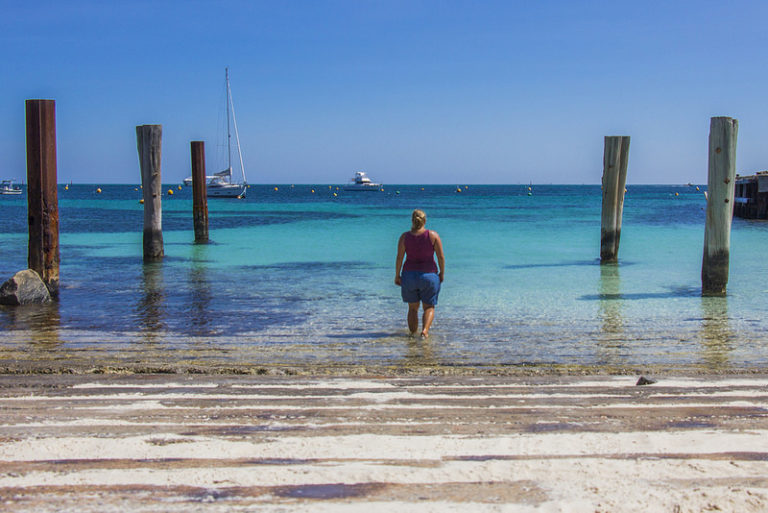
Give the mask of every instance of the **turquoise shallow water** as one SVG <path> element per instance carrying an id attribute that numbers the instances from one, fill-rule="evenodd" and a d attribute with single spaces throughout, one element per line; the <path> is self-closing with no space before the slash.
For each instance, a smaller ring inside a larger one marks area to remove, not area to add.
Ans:
<path id="1" fill-rule="evenodd" d="M 697 365 L 717 370 L 768 365 L 768 280 L 763 255 L 768 254 L 768 222 L 733 220 L 730 282 L 727 298 L 701 298 L 700 281 L 705 199 L 694 187 L 628 186 L 618 266 L 599 266 L 600 186 L 534 186 L 530 197 L 525 185 L 470 186 L 457 193 L 456 186 L 388 186 L 380 193 L 357 193 L 306 185 L 253 185 L 246 200 L 209 199 L 211 245 L 193 245 L 190 188 L 163 198 L 163 221 L 166 258 L 162 264 L 142 264 L 142 208 L 134 185 L 105 185 L 100 195 L 88 184 L 59 189 L 61 236 L 61 299 L 51 308 L 0 309 L 0 356 L 7 360 L 34 352 L 65 361 L 78 355 L 137 363 L 147 357 L 193 362 L 220 361 L 249 364 L 298 364 L 327 363 L 479 365 L 545 363 L 599 365 Z M 406 337 L 405 310 L 393 281 L 396 240 L 410 224 L 410 210 L 418 207 L 428 212 L 428 228 L 439 231 L 446 251 L 447 271 L 432 337 L 426 343 Z M 0 197 L 0 279 L 26 267 L 26 196 L 20 198 Z"/>

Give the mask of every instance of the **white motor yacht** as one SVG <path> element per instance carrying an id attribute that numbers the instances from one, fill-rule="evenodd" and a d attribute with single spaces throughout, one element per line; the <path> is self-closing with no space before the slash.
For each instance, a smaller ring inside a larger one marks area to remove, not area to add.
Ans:
<path id="1" fill-rule="evenodd" d="M 379 191 L 383 185 L 379 183 L 375 183 L 367 176 L 365 172 L 358 171 L 355 174 L 350 183 L 343 187 L 345 191 Z"/>
<path id="2" fill-rule="evenodd" d="M 22 189 L 18 187 L 13 187 L 13 180 L 2 180 L 0 183 L 0 194 L 7 195 L 18 195 L 22 194 Z"/>

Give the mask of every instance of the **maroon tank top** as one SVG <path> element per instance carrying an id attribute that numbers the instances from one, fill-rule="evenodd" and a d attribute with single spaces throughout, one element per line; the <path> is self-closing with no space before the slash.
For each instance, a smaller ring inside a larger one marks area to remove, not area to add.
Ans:
<path id="1" fill-rule="evenodd" d="M 405 232 L 404 242 L 406 253 L 406 260 L 402 270 L 406 271 L 413 271 L 433 273 L 438 273 L 437 265 L 434 260 L 434 248 L 430 239 L 429 230 L 425 230 L 422 234 L 414 235 L 410 232 Z"/>

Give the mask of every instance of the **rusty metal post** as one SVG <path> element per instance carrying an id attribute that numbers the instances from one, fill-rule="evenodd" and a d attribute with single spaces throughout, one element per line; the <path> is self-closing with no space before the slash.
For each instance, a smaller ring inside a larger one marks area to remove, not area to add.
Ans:
<path id="1" fill-rule="evenodd" d="M 143 254 L 145 262 L 161 260 L 164 255 L 162 228 L 162 214 L 161 153 L 162 125 L 142 125 L 136 127 L 137 143 L 141 172 L 144 206 Z"/>
<path id="2" fill-rule="evenodd" d="M 207 243 L 209 240 L 209 228 L 205 176 L 206 176 L 205 165 L 205 153 L 203 141 L 191 141 L 191 156 L 193 195 L 193 217 L 194 223 L 195 243 Z"/>
<path id="3" fill-rule="evenodd" d="M 28 257 L 28 266 L 39 274 L 53 298 L 58 298 L 59 288 L 59 222 L 57 196 L 57 168 L 56 147 L 55 100 L 30 99 L 26 101 L 26 128 L 28 200 L 28 230 L 29 234 Z"/>

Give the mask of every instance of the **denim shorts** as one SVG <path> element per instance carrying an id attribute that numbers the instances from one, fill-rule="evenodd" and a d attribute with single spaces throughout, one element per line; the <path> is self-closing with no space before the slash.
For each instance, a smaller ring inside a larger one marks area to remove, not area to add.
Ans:
<path id="1" fill-rule="evenodd" d="M 415 303 L 420 301 L 428 305 L 437 305 L 440 288 L 441 285 L 438 274 L 418 271 L 403 271 L 401 274 L 401 292 L 403 301 L 409 303 Z"/>

